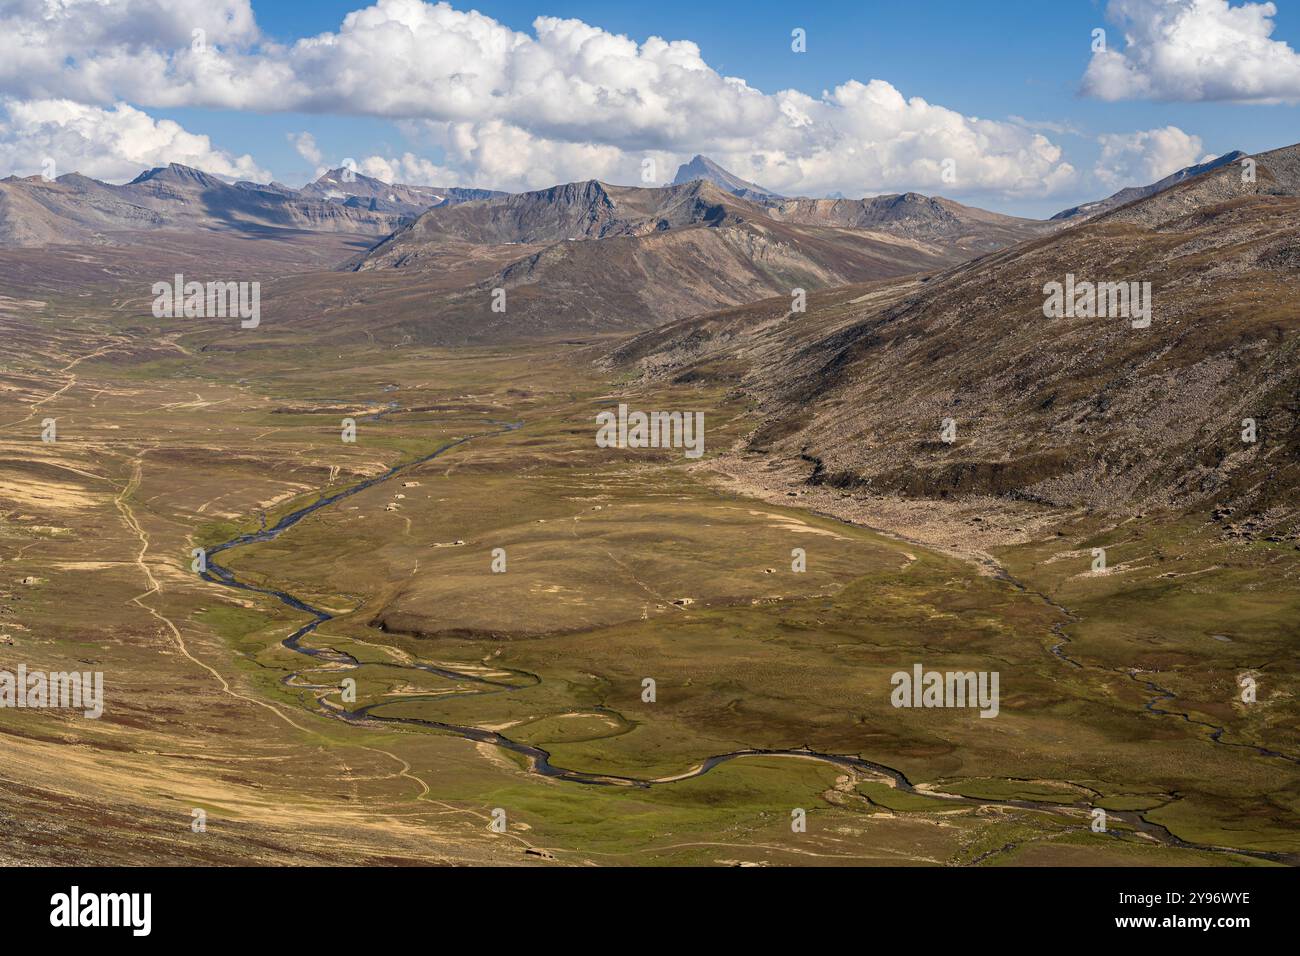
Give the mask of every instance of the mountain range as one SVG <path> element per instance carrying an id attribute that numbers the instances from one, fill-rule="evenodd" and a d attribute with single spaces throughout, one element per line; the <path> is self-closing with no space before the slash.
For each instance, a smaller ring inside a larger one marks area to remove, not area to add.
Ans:
<path id="1" fill-rule="evenodd" d="M 50 181 L 38 176 L 0 179 L 0 246 L 21 247 L 76 243 L 113 243 L 115 234 L 132 234 L 147 230 L 196 227 L 264 237 L 281 230 L 348 234 L 396 240 L 371 262 L 393 262 L 391 248 L 410 246 L 416 236 L 441 232 L 477 245 L 540 242 L 636 235 L 693 224 L 699 210 L 660 209 L 682 194 L 667 187 L 644 189 L 583 182 L 513 195 L 488 189 L 390 184 L 350 169 L 335 168 L 298 190 L 280 183 L 234 182 L 178 164 L 147 170 L 130 183 L 116 186 L 74 173 Z M 1109 198 L 1064 210 L 1047 223 L 996 214 L 937 197 L 906 193 L 860 199 L 787 197 L 737 176 L 701 154 L 679 167 L 672 187 L 704 182 L 750 205 L 745 207 L 751 219 L 890 235 L 919 244 L 915 267 L 931 264 L 921 260 L 980 254 L 1114 208 L 1242 158 L 1235 151 L 1206 164 L 1183 169 L 1153 184 L 1123 189 Z M 486 201 L 499 201 L 468 218 L 432 221 L 396 236 L 427 211 Z M 547 224 L 531 233 L 526 218 L 537 220 L 592 217 L 586 226 L 576 220 L 568 231 Z M 605 210 L 600 197 L 585 201 L 595 186 L 604 193 Z M 481 223 L 477 230 L 468 223 L 476 216 Z"/>
<path id="2" fill-rule="evenodd" d="M 413 218 L 429 208 L 442 205 L 450 205 L 507 195 L 497 190 L 456 187 L 416 186 L 400 184 L 389 184 L 351 169 L 337 168 L 328 171 L 298 191 L 299 196 L 342 202 L 346 205 L 363 205 L 371 210 L 389 212 L 405 219 Z"/>
<path id="3" fill-rule="evenodd" d="M 1074 225 L 930 275 L 839 288 L 811 299 L 806 314 L 792 316 L 779 298 L 695 317 L 642 333 L 614 350 L 604 361 L 648 378 L 729 381 L 762 407 L 765 422 L 748 443 L 762 458 L 801 462 L 809 482 L 924 498 L 987 495 L 1114 513 L 1210 505 L 1255 514 L 1259 529 L 1296 529 L 1300 498 L 1300 323 L 1293 305 L 1300 291 L 1300 145 L 1257 155 L 1253 182 L 1230 160 Z M 1048 283 L 1088 282 L 1151 283 L 1152 322 L 1141 330 L 1122 318 L 1046 318 Z M 944 418 L 956 423 L 955 441 L 940 437 Z M 1264 439 L 1243 441 L 1247 419 Z"/>
<path id="4" fill-rule="evenodd" d="M 219 262 L 281 279 L 280 326 L 302 330 L 324 313 L 339 317 L 313 335 L 349 335 L 358 322 L 373 336 L 426 343 L 491 342 L 646 329 L 779 295 L 789 301 L 794 293 L 941 271 L 1028 241 L 1043 240 L 1077 222 L 1102 218 L 1096 211 L 1053 222 L 1019 219 L 916 193 L 849 199 L 784 198 L 699 156 L 681 167 L 674 185 L 646 188 L 585 181 L 515 194 L 487 190 L 389 184 L 351 170 L 331 169 L 300 190 L 277 183 L 232 182 L 177 164 L 148 170 L 129 183 L 115 186 L 72 173 L 51 182 L 37 177 L 0 180 L 0 246 L 64 250 L 8 258 L 11 274 L 126 274 L 163 268 L 213 268 Z M 1139 190 L 1148 200 L 1198 178 L 1187 170 Z M 493 310 L 494 289 L 505 289 L 509 304 L 504 312 Z M 339 275 L 322 276 L 319 266 L 333 262 Z M 1233 154 L 1206 169 L 1229 169 Z M 311 272 L 311 281 L 288 278 L 294 272 Z"/>
<path id="5" fill-rule="evenodd" d="M 335 169 L 299 190 L 277 183 L 228 182 L 205 172 L 178 164 L 147 170 L 127 184 L 114 186 L 73 172 L 49 181 L 39 176 L 0 180 L 0 246 L 21 247 L 74 243 L 112 243 L 115 235 L 124 234 L 120 242 L 141 231 L 182 228 L 198 228 L 261 236 L 281 230 L 384 236 L 433 205 L 447 205 L 499 195 L 489 190 L 390 185 L 358 173 Z"/>
<path id="6" fill-rule="evenodd" d="M 233 182 L 177 163 L 145 171 L 126 185 L 114 185 L 74 173 L 54 179 L 12 176 L 0 181 L 0 247 L 90 241 L 108 242 L 112 233 L 195 225 L 239 231 L 279 228 L 386 236 L 432 208 L 509 197 L 508 193 L 492 189 L 391 184 L 342 167 L 326 171 L 314 181 L 298 189 L 279 183 Z M 736 176 L 707 157 L 698 155 L 678 168 L 673 187 L 700 181 L 768 210 L 769 217 L 779 221 L 864 230 L 880 229 L 910 238 L 952 243 L 967 251 L 986 251 L 1023 238 L 1036 228 L 1044 232 L 1051 228 L 1032 220 L 1018 219 L 915 193 L 893 194 L 853 200 L 839 194 L 825 199 L 785 196 Z M 1182 181 L 1241 160 L 1245 154 L 1235 151 L 1202 164 L 1187 167 L 1149 185 L 1128 187 L 1104 199 L 1063 210 L 1048 221 L 1058 224 L 1090 217 L 1166 190 Z M 545 195 L 566 203 L 573 183 L 521 195 Z M 622 190 L 625 201 L 633 187 L 609 187 Z"/>
<path id="7" fill-rule="evenodd" d="M 452 307 L 465 321 L 458 328 L 477 337 L 640 328 L 769 295 L 816 289 L 943 268 L 982 252 L 1049 231 L 1051 226 L 914 195 L 857 201 L 791 200 L 758 203 L 703 178 L 655 188 L 615 186 L 593 180 L 426 211 L 351 264 L 356 271 L 442 272 L 456 264 L 479 262 L 493 266 Z M 512 302 L 505 316 L 491 312 L 488 291 L 506 288 Z M 405 329 L 418 338 L 429 330 Z"/>

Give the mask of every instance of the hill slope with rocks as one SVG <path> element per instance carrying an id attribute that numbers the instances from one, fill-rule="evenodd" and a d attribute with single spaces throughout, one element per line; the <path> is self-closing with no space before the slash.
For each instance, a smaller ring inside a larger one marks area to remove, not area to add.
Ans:
<path id="1" fill-rule="evenodd" d="M 437 273 L 457 263 L 511 259 L 445 307 L 456 311 L 475 336 L 535 334 L 644 328 L 769 296 L 936 270 L 965 260 L 982 249 L 1038 233 L 1040 225 L 963 207 L 917 203 L 879 203 L 868 216 L 862 203 L 824 201 L 844 216 L 785 202 L 775 207 L 752 202 L 698 178 L 679 185 L 651 188 L 616 186 L 592 180 L 428 211 L 352 264 L 357 272 Z M 490 293 L 493 288 L 507 290 L 507 313 L 492 313 Z M 994 225 L 982 234 L 981 215 Z M 427 333 L 411 328 L 417 339 Z"/>
<path id="2" fill-rule="evenodd" d="M 759 403 L 765 423 L 749 440 L 749 450 L 769 459 L 798 463 L 808 483 L 934 500 L 980 496 L 1121 514 L 1156 508 L 1213 510 L 1225 526 L 1247 515 L 1250 523 L 1228 531 L 1292 539 L 1300 528 L 1300 319 L 1293 305 L 1300 293 L 1300 146 L 1257 155 L 1257 180 L 1245 182 L 1237 165 L 1225 165 L 1050 236 L 1032 240 L 932 276 L 871 283 L 814 296 L 805 315 L 789 316 L 779 300 L 732 309 L 644 333 L 623 344 L 607 361 L 650 377 L 731 380 Z M 1065 283 L 1069 275 L 1079 282 L 1151 283 L 1151 324 L 1144 329 L 1121 317 L 1047 318 L 1044 309 L 1049 283 Z M 955 442 L 943 441 L 943 420 L 955 422 Z M 1257 440 L 1242 438 L 1252 420 Z"/>

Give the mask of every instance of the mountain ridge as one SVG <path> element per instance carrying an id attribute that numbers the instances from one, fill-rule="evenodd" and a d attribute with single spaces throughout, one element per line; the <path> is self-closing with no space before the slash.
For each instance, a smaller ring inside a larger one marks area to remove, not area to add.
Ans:
<path id="1" fill-rule="evenodd" d="M 1059 212 L 1052 216 L 1049 221 L 1077 220 L 1103 214 L 1130 202 L 1149 197 L 1202 174 L 1218 169 L 1246 157 L 1244 152 L 1235 150 L 1214 159 L 1183 168 L 1146 186 L 1126 187 L 1106 198 L 1082 204 Z"/>
<path id="2" fill-rule="evenodd" d="M 829 291 L 810 298 L 807 314 L 790 317 L 779 298 L 694 317 L 629 338 L 603 359 L 612 368 L 654 379 L 727 381 L 759 405 L 765 423 L 749 438 L 749 451 L 801 465 L 809 483 L 919 499 L 981 496 L 1124 515 L 1155 507 L 1183 510 L 1235 509 L 1279 541 L 1300 537 L 1300 320 L 1291 304 L 1300 293 L 1300 256 L 1294 225 L 1300 213 L 1299 145 L 1255 155 L 1257 178 L 1250 183 L 1229 163 L 1070 227 L 937 272 Z M 1150 328 L 1136 330 L 1124 318 L 1044 318 L 1045 289 L 1070 273 L 1094 282 L 1152 283 L 1154 310 Z M 1246 443 L 1239 434 L 1249 418 L 1268 439 Z M 956 422 L 956 440 L 942 441 L 939 426 L 946 417 Z"/>
<path id="3" fill-rule="evenodd" d="M 126 184 L 114 185 L 73 172 L 48 181 L 41 176 L 0 179 L 0 247 L 78 243 L 113 244 L 115 234 L 157 229 L 197 227 L 263 236 L 267 230 L 352 233 L 382 238 L 435 204 L 449 205 L 501 194 L 491 190 L 425 187 L 390 184 L 357 173 L 344 179 L 342 170 L 333 170 L 298 190 L 280 183 L 231 182 L 205 171 L 177 163 L 146 169 Z"/>
<path id="4" fill-rule="evenodd" d="M 491 329 L 560 327 L 561 319 L 584 331 L 641 328 L 764 296 L 945 268 L 980 252 L 1039 233 L 1044 225 L 972 210 L 964 219 L 951 212 L 961 206 L 938 206 L 942 220 L 958 224 L 952 231 L 915 229 L 908 214 L 879 215 L 869 228 L 849 228 L 815 212 L 801 215 L 746 199 L 707 180 L 695 179 L 661 187 L 618 186 L 592 179 L 449 207 L 433 207 L 345 266 L 361 273 L 441 274 L 474 262 L 485 268 L 455 306 L 472 320 L 475 335 Z M 510 291 L 510 317 L 488 312 L 489 290 Z M 982 222 L 1001 222 L 1001 236 L 970 241 Z"/>

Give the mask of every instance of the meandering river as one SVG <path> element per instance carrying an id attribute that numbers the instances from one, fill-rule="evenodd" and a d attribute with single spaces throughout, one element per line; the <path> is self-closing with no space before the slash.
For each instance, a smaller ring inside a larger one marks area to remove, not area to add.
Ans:
<path id="1" fill-rule="evenodd" d="M 674 776 L 643 778 L 570 769 L 556 766 L 546 750 L 511 739 L 497 731 L 418 718 L 381 716 L 372 712 L 381 702 L 348 709 L 322 705 L 318 713 L 356 725 L 401 724 L 425 728 L 496 746 L 524 757 L 529 772 L 564 781 L 588 785 L 648 788 L 672 784 L 699 777 L 732 760 L 748 758 L 784 758 L 814 760 L 884 780 L 901 792 L 947 801 L 956 806 L 996 806 L 1055 813 L 1090 810 L 1092 804 L 969 797 L 932 788 L 918 789 L 901 771 L 854 755 L 828 754 L 806 749 L 742 749 L 712 756 Z M 445 443 L 436 450 L 285 514 L 271 526 L 238 536 L 207 549 L 206 571 L 200 576 L 211 583 L 271 597 L 312 618 L 282 641 L 285 648 L 311 659 L 313 666 L 288 675 L 283 682 L 298 688 L 328 689 L 305 679 L 303 675 L 324 665 L 341 672 L 362 666 L 356 658 L 334 648 L 313 646 L 304 640 L 335 616 L 283 590 L 247 584 L 213 558 L 232 549 L 274 540 L 307 517 L 435 459 L 464 444 L 518 430 L 524 423 L 486 422 L 500 427 Z M 1165 845 L 1246 856 L 1294 864 L 1300 863 L 1296 855 L 1261 852 L 1194 843 L 1180 839 L 1160 824 L 1149 821 L 1138 811 L 1108 811 L 1108 815 Z M 507 693 L 536 685 L 537 679 L 516 684 L 418 662 L 394 665 L 480 686 L 477 693 Z M 1059 643 L 1051 651 L 1073 666 L 1082 666 L 1064 656 Z M 384 700 L 384 706 L 419 697 Z M 381 415 L 399 412 L 394 405 Z M 1218 744 L 1222 729 L 1211 737 Z M 1271 756 L 1283 756 L 1254 747 Z"/>

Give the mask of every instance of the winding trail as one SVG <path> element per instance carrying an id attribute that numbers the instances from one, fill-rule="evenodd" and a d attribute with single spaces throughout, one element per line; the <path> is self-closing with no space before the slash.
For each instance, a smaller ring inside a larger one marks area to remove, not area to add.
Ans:
<path id="1" fill-rule="evenodd" d="M 81 363 L 100 356 L 110 351 L 120 348 L 122 344 L 121 340 L 116 340 L 91 352 L 80 356 L 53 373 L 57 375 L 68 375 L 68 381 L 56 390 L 30 404 L 28 413 L 25 417 L 8 423 L 0 424 L 0 429 L 6 429 L 23 424 L 35 417 L 39 408 L 63 395 L 78 383 L 78 376 L 71 371 Z"/>
<path id="2" fill-rule="evenodd" d="M 389 717 L 373 713 L 374 708 L 424 698 L 415 696 L 389 699 L 348 710 L 318 698 L 319 713 L 358 726 L 404 725 L 438 731 L 503 749 L 525 758 L 527 771 L 548 778 L 585 785 L 647 788 L 669 785 L 699 777 L 724 764 L 738 759 L 781 758 L 812 760 L 882 780 L 899 791 L 947 801 L 955 806 L 1007 808 L 1060 814 L 1074 812 L 1086 815 L 1093 807 L 1087 800 L 1070 803 L 1024 800 L 974 798 L 930 788 L 919 790 L 900 770 L 854 755 L 821 753 L 806 747 L 785 749 L 744 749 L 711 756 L 684 772 L 670 776 L 647 778 L 583 771 L 556 766 L 547 750 L 514 740 L 494 730 L 411 717 Z M 470 442 L 515 431 L 525 423 L 488 422 L 501 428 L 450 441 L 424 456 L 393 466 L 387 471 L 284 515 L 274 525 L 240 535 L 207 550 L 207 569 L 199 575 L 210 583 L 267 596 L 310 616 L 311 620 L 284 639 L 281 646 L 312 659 L 313 666 L 288 674 L 281 683 L 297 688 L 336 692 L 337 684 L 322 685 L 303 678 L 308 672 L 326 670 L 339 674 L 362 666 L 359 660 L 335 648 L 306 645 L 303 640 L 336 616 L 280 589 L 250 585 L 211 558 L 235 548 L 274 540 L 308 516 L 413 469 Z M 1300 855 L 1256 851 L 1184 841 L 1160 824 L 1147 820 L 1140 811 L 1108 811 L 1108 817 L 1121 821 L 1152 840 L 1168 846 L 1300 865 Z M 523 683 L 511 683 L 421 662 L 391 664 L 479 686 L 469 694 L 507 693 L 540 684 L 542 678 L 517 672 Z M 430 790 L 402 759 L 383 751 L 404 765 L 400 774 L 420 783 L 422 800 Z M 1069 639 L 1058 629 L 1062 642 L 1051 649 L 1054 654 L 1075 667 L 1084 667 L 1059 651 Z M 1004 578 L 1021 590 L 1030 590 L 997 566 Z M 1069 611 L 1038 595 L 1070 617 Z M 396 413 L 398 408 L 390 408 L 379 415 Z"/>
<path id="3" fill-rule="evenodd" d="M 150 544 L 149 536 L 138 520 L 128 501 L 139 486 L 142 478 L 142 460 L 146 452 L 142 451 L 133 458 L 131 477 L 120 493 L 113 500 L 127 527 L 136 535 L 140 542 L 140 548 L 133 561 L 150 585 L 146 591 L 132 598 L 130 602 L 145 610 L 168 629 L 179 652 L 187 659 L 210 674 L 221 686 L 223 693 L 240 700 L 269 710 L 286 723 L 300 731 L 310 732 L 307 728 L 296 722 L 273 704 L 236 692 L 218 671 L 192 654 L 188 648 L 179 629 L 173 621 L 150 604 L 145 603 L 145 599 L 159 593 L 161 588 L 146 560 Z"/>

